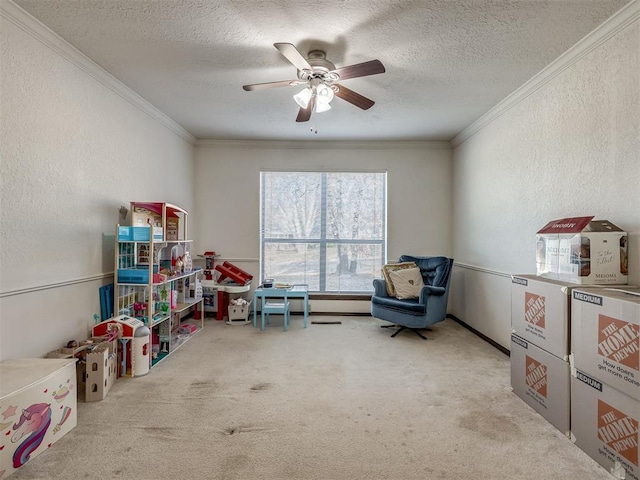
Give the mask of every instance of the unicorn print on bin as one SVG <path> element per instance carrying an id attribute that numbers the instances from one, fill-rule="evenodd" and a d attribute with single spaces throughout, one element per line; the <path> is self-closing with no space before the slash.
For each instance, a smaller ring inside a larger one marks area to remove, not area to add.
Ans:
<path id="1" fill-rule="evenodd" d="M 31 453 L 39 447 L 43 440 L 51 421 L 51 413 L 50 404 L 44 403 L 37 403 L 30 406 L 22 411 L 19 421 L 12 426 L 15 431 L 11 438 L 11 443 L 16 443 L 22 440 L 22 438 L 28 435 L 26 439 L 21 443 L 15 451 L 13 457 L 13 468 L 19 468 L 29 460 Z"/>

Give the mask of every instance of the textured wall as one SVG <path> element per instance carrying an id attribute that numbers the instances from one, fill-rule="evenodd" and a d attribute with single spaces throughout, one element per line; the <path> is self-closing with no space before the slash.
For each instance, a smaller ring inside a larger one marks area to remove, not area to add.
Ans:
<path id="1" fill-rule="evenodd" d="M 454 254 L 457 262 L 481 268 L 477 270 L 457 267 L 453 284 L 453 314 L 508 348 L 510 320 L 510 280 L 498 274 L 535 273 L 535 232 L 549 220 L 573 216 L 594 215 L 600 219 L 607 219 L 630 232 L 630 283 L 640 284 L 640 25 L 638 20 L 598 47 L 460 145 L 454 151 Z"/>
<path id="2" fill-rule="evenodd" d="M 2 16 L 0 20 L 1 112 L 0 136 L 2 140 L 0 232 L 0 358 L 42 355 L 71 338 L 85 338 L 94 313 L 99 313 L 98 286 L 111 281 L 108 274 L 113 271 L 113 237 L 119 206 L 134 200 L 168 201 L 189 209 L 193 208 L 193 146 L 88 74 L 41 41 L 33 33 Z"/>
<path id="3" fill-rule="evenodd" d="M 224 142 L 203 143 L 196 148 L 196 194 L 200 205 L 196 219 L 197 251 L 214 250 L 227 258 L 248 260 L 237 265 L 258 275 L 259 241 L 259 171 L 272 169 L 319 171 L 387 171 L 388 209 L 388 259 L 397 259 L 403 253 L 446 255 L 451 254 L 451 151 L 447 143 L 433 146 L 423 143 L 394 145 L 365 144 L 341 148 L 339 143 L 316 146 L 290 148 L 286 145 L 266 142 L 229 144 Z"/>

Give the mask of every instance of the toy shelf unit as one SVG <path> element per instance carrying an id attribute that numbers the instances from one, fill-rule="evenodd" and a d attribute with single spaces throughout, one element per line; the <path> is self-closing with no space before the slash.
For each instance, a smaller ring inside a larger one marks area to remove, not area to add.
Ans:
<path id="1" fill-rule="evenodd" d="M 115 315 L 133 318 L 149 328 L 151 349 L 150 364 L 154 365 L 170 354 L 204 326 L 204 301 L 202 293 L 202 268 L 193 268 L 191 256 L 192 241 L 186 238 L 187 212 L 168 204 L 161 204 L 132 202 L 132 226 L 116 225 L 114 297 Z M 183 323 L 183 318 L 193 311 L 193 321 Z M 177 230 L 173 230 L 172 219 L 179 219 L 175 224 Z M 145 214 L 145 222 L 137 221 Z"/>

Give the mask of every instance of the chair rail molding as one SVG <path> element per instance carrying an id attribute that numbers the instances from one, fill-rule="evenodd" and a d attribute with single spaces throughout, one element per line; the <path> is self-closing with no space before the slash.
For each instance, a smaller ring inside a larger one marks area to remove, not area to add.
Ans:
<path id="1" fill-rule="evenodd" d="M 2 292 L 0 292 L 0 298 L 31 293 L 44 290 L 68 286 L 83 283 L 100 281 L 113 278 L 115 272 L 111 272 L 107 273 L 104 273 L 68 280 L 47 284 L 40 285 L 13 290 Z"/>
<path id="2" fill-rule="evenodd" d="M 472 270 L 493 275 L 511 278 L 512 274 L 504 272 L 489 269 L 469 264 L 457 262 L 454 262 L 454 267 L 464 268 L 465 269 Z"/>

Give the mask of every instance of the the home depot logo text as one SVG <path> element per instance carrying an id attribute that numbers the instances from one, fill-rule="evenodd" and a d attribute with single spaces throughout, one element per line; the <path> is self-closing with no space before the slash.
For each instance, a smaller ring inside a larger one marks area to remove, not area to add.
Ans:
<path id="1" fill-rule="evenodd" d="M 602 356 L 640 372 L 640 326 L 601 314 L 598 315 L 598 353 Z"/>
<path id="2" fill-rule="evenodd" d="M 539 394 L 545 398 L 547 398 L 547 366 L 530 357 L 527 354 L 526 359 L 526 378 L 525 376 L 526 385 L 534 390 Z"/>
<path id="3" fill-rule="evenodd" d="M 530 323 L 538 326 L 545 329 L 545 297 L 526 292 L 525 293 L 525 320 Z"/>
<path id="4" fill-rule="evenodd" d="M 638 421 L 601 400 L 598 400 L 598 438 L 620 455 L 638 467 Z"/>

